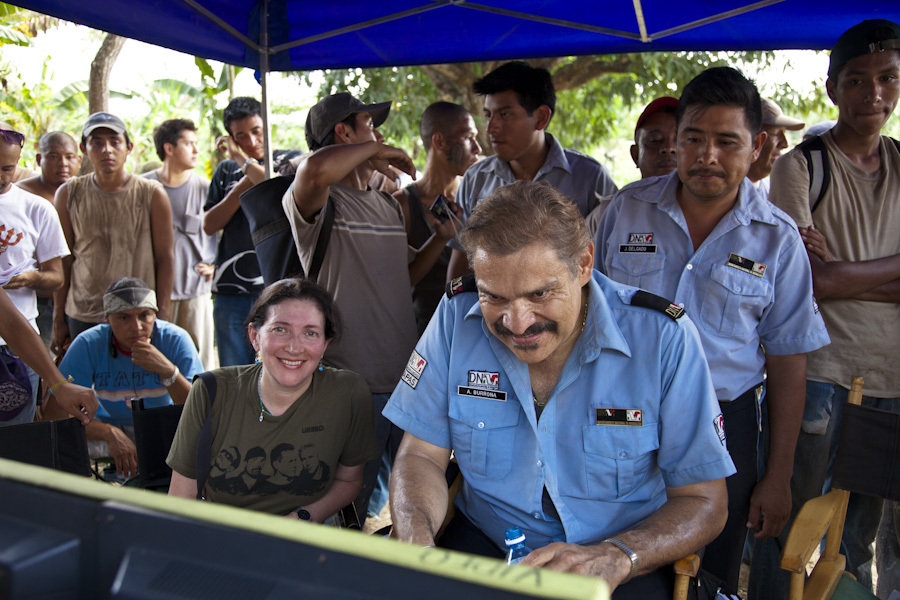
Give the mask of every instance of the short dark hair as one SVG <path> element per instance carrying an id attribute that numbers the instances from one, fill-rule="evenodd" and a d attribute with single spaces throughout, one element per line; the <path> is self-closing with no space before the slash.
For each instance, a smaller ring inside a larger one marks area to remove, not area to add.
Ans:
<path id="1" fill-rule="evenodd" d="M 466 252 L 470 266 L 476 249 L 500 256 L 508 256 L 534 243 L 547 243 L 555 250 L 559 259 L 567 265 L 573 273 L 577 273 L 580 258 L 591 242 L 583 216 L 572 200 L 547 183 L 520 180 L 497 189 L 487 198 L 478 203 L 460 233 L 459 240 Z"/>
<path id="2" fill-rule="evenodd" d="M 445 136 L 449 136 L 452 130 L 462 118 L 469 116 L 468 112 L 462 105 L 444 101 L 439 101 L 428 106 L 422 114 L 419 131 L 425 151 L 430 150 L 432 137 L 434 133 L 438 132 Z"/>
<path id="3" fill-rule="evenodd" d="M 74 138 L 69 134 L 63 131 L 53 131 L 45 134 L 39 139 L 38 146 L 38 150 L 42 155 L 49 151 L 50 146 L 57 144 L 60 145 L 70 143 L 77 153 L 78 145 Z"/>
<path id="4" fill-rule="evenodd" d="M 196 127 L 192 120 L 186 119 L 171 119 L 163 122 L 154 130 L 153 137 L 157 155 L 160 160 L 165 160 L 165 150 L 164 145 L 168 143 L 176 146 L 182 132 L 186 130 L 196 132 Z"/>
<path id="5" fill-rule="evenodd" d="M 264 324 L 268 317 L 270 307 L 290 299 L 305 300 L 313 302 L 324 316 L 324 335 L 327 340 L 334 339 L 340 336 L 341 322 L 337 307 L 330 293 L 318 284 L 307 279 L 293 278 L 278 280 L 266 287 L 260 294 L 253 306 L 245 324 L 252 326 L 257 330 Z"/>
<path id="6" fill-rule="evenodd" d="M 250 97 L 234 97 L 228 104 L 223 112 L 223 125 L 230 136 L 232 134 L 230 126 L 233 121 L 240 120 L 253 115 L 261 115 L 262 109 L 260 102 L 254 98 Z"/>
<path id="7" fill-rule="evenodd" d="M 680 97 L 676 114 L 676 126 L 680 125 L 681 120 L 688 108 L 699 106 L 701 110 L 714 106 L 725 105 L 744 109 L 745 122 L 753 136 L 760 131 L 762 123 L 762 105 L 760 95 L 753 81 L 747 78 L 739 71 L 730 67 L 714 67 L 705 70 L 691 80 L 685 87 Z"/>
<path id="8" fill-rule="evenodd" d="M 475 81 L 473 88 L 476 94 L 483 95 L 488 95 L 511 90 L 515 93 L 520 104 L 530 116 L 540 105 L 546 105 L 551 109 L 551 114 L 555 112 L 556 96 L 550 73 L 546 69 L 533 67 L 521 61 L 513 61 L 505 63 L 482 78 Z"/>
<path id="9" fill-rule="evenodd" d="M 297 450 L 292 443 L 282 442 L 273 448 L 270 453 L 270 463 L 273 467 L 276 462 L 280 461 L 283 454 L 288 451 Z"/>
<path id="10" fill-rule="evenodd" d="M 306 135 L 307 142 L 310 152 L 314 151 L 326 146 L 334 145 L 335 141 L 335 135 L 334 128 L 319 142 Z M 354 132 L 356 131 L 357 115 L 361 113 L 352 113 L 339 122 L 348 125 Z"/>

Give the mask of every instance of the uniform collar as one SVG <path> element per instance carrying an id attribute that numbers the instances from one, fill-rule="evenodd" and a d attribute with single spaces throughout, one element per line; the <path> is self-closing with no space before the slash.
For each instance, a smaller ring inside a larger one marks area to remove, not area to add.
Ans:
<path id="1" fill-rule="evenodd" d="M 549 151 L 544 163 L 540 168 L 535 176 L 535 180 L 539 180 L 543 176 L 557 168 L 562 170 L 568 174 L 572 174 L 571 166 L 560 143 L 555 138 L 552 134 L 545 132 L 545 140 L 549 147 Z M 490 168 L 497 176 L 504 180 L 511 181 L 515 180 L 515 176 L 512 171 L 507 161 L 498 160 L 494 160 Z"/>
<path id="2" fill-rule="evenodd" d="M 764 198 L 750 180 L 745 177 L 739 187 L 738 198 L 736 203 L 730 212 L 740 225 L 748 225 L 753 221 L 757 221 L 771 225 L 777 225 L 777 221 L 772 211 L 772 205 Z M 648 184 L 647 192 L 636 194 L 635 197 L 646 202 L 658 204 L 659 208 L 671 214 L 674 212 L 682 214 L 676 198 L 677 187 L 679 182 L 677 170 L 664 177 L 656 178 Z"/>

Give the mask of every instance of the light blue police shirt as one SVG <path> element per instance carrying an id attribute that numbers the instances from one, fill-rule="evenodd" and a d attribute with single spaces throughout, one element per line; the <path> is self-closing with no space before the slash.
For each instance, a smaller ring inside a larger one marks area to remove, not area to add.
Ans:
<path id="1" fill-rule="evenodd" d="M 810 352 L 831 342 L 813 296 L 811 271 L 803 242 L 791 217 L 764 199 L 746 177 L 740 187 L 737 202 L 695 251 L 675 192 L 679 183 L 678 173 L 638 181 L 622 189 L 601 219 L 595 242 L 595 266 L 614 280 L 648 290 L 669 299 L 685 309 L 697 324 L 719 401 L 730 401 L 764 380 L 765 354 L 784 355 Z"/>
<path id="2" fill-rule="evenodd" d="M 724 444 L 724 433 L 705 358 L 693 324 L 685 317 L 675 320 L 660 311 L 630 305 L 635 289 L 611 281 L 595 270 L 590 286 L 590 299 L 585 331 L 576 342 L 541 416 L 537 422 L 527 366 L 486 328 L 476 293 L 468 292 L 443 298 L 415 350 L 383 414 L 402 429 L 427 442 L 454 451 L 465 481 L 455 505 L 502 549 L 505 528 L 520 526 L 534 549 L 558 540 L 581 544 L 594 543 L 635 525 L 666 503 L 666 486 L 680 486 L 722 478 L 736 472 Z M 562 522 L 542 512 L 542 491 L 546 487 Z"/>
<path id="3" fill-rule="evenodd" d="M 544 133 L 550 150 L 544 162 L 532 181 L 545 181 L 574 201 L 583 216 L 587 216 L 596 205 L 601 197 L 614 194 L 618 189 L 607 170 L 596 159 L 577 151 L 563 148 L 559 142 L 549 133 Z M 487 197 L 498 188 L 515 182 L 516 178 L 508 162 L 500 160 L 495 156 L 490 156 L 472 165 L 465 173 L 457 191 L 455 201 L 461 206 L 465 221 L 479 201 Z M 450 243 L 451 247 L 462 251 L 455 237 Z"/>

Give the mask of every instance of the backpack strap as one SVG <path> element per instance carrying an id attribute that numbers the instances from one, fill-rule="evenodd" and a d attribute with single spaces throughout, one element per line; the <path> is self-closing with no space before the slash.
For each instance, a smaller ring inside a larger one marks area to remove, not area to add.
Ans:
<path id="1" fill-rule="evenodd" d="M 205 501 L 204 490 L 205 485 L 210 469 L 212 434 L 211 430 L 212 408 L 217 392 L 217 383 L 214 374 L 207 371 L 196 375 L 194 379 L 200 378 L 206 387 L 208 398 L 208 403 L 206 417 L 198 438 L 196 451 L 197 499 Z"/>
<path id="2" fill-rule="evenodd" d="M 816 209 L 827 191 L 830 181 L 830 163 L 826 147 L 820 136 L 816 136 L 797 145 L 803 154 L 806 160 L 809 177 L 809 201 L 811 213 Z"/>
<path id="3" fill-rule="evenodd" d="M 324 261 L 325 255 L 330 239 L 333 227 L 335 215 L 334 201 L 329 194 L 324 207 L 323 223 L 318 236 L 307 276 L 310 280 L 316 282 L 322 265 Z"/>

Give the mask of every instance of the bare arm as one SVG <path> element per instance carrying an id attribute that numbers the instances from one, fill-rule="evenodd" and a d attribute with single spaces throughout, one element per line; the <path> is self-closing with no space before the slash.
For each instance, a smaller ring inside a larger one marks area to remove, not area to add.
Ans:
<path id="1" fill-rule="evenodd" d="M 888 302 L 900 302 L 900 254 L 870 260 L 853 262 L 834 259 L 830 252 L 824 235 L 813 227 L 807 227 L 800 230 L 809 258 L 812 269 L 815 295 L 817 300 L 838 299 L 855 299 Z"/>
<path id="2" fill-rule="evenodd" d="M 42 295 L 49 296 L 63 284 L 63 270 L 61 257 L 56 257 L 39 264 L 39 270 L 21 273 L 11 278 L 9 282 L 3 286 L 6 289 L 16 289 L 24 287 L 28 287 Z"/>
<path id="3" fill-rule="evenodd" d="M 311 504 L 301 507 L 309 512 L 312 521 L 320 523 L 337 512 L 356 498 L 362 485 L 364 464 L 353 466 L 346 466 L 338 463 L 333 481 L 326 494 Z M 297 519 L 297 512 L 291 512 L 286 516 Z"/>
<path id="4" fill-rule="evenodd" d="M 448 282 L 456 278 L 472 272 L 467 259 L 466 254 L 454 248 L 448 265 L 447 276 L 447 280 Z"/>
<path id="5" fill-rule="evenodd" d="M 174 281 L 174 268 L 173 227 L 170 201 L 161 186 L 154 190 L 150 211 L 152 243 L 156 270 L 156 290 L 159 318 L 167 321 Z"/>
<path id="6" fill-rule="evenodd" d="M 369 161 L 372 168 L 393 179 L 393 175 L 389 167 L 393 165 L 414 177 L 416 168 L 404 150 L 373 141 L 354 144 L 337 144 L 322 148 L 305 157 L 299 165 L 295 177 L 293 191 L 294 200 L 302 217 L 310 222 L 316 213 L 321 210 L 327 199 L 330 186 L 346 178 L 360 165 Z M 366 182 L 359 182 L 362 187 Z"/>
<path id="7" fill-rule="evenodd" d="M 11 301 L 5 291 L 0 290 L 0 311 L 4 316 L 0 321 L 0 334 L 16 355 L 27 364 L 50 386 L 65 380 L 46 350 L 42 341 Z M 62 409 L 80 419 L 86 425 L 97 411 L 98 404 L 92 390 L 68 382 L 55 387 L 53 393 L 57 402 Z"/>
<path id="8" fill-rule="evenodd" d="M 768 409 L 768 423 L 770 434 L 766 472 L 762 479 L 757 483 L 751 496 L 747 527 L 755 530 L 754 538 L 763 539 L 779 535 L 790 515 L 791 505 L 791 493 L 790 482 L 793 470 L 795 448 L 801 425 L 805 399 L 806 377 L 806 354 L 788 355 L 766 355 L 766 401 Z"/>
<path id="9" fill-rule="evenodd" d="M 724 478 L 685 486 L 667 488 L 668 502 L 634 528 L 619 533 L 615 536 L 638 555 L 638 569 L 635 575 L 648 573 L 698 550 L 715 538 L 724 526 L 727 515 L 727 494 Z M 586 575 L 601 576 L 614 589 L 627 578 L 631 570 L 631 561 L 621 549 L 609 543 L 586 546 L 557 542 L 536 550 L 523 559 L 521 564 Z"/>
<path id="10" fill-rule="evenodd" d="M 203 225 L 204 232 L 208 235 L 212 235 L 225 227 L 240 207 L 240 195 L 251 188 L 254 184 L 248 176 L 245 176 L 236 184 L 229 191 L 221 201 L 204 214 Z"/>
<path id="11" fill-rule="evenodd" d="M 157 374 L 162 380 L 171 377 L 177 367 L 161 351 L 143 338 L 132 345 L 132 362 L 145 370 Z M 184 404 L 191 387 L 190 383 L 183 374 L 179 373 L 175 380 L 167 389 L 170 396 L 175 404 Z"/>
<path id="12" fill-rule="evenodd" d="M 433 545 L 438 531 L 446 514 L 448 502 L 448 489 L 445 474 L 450 458 L 450 450 L 426 442 L 409 433 L 405 433 L 395 459 L 390 480 L 389 498 L 395 537 L 403 541 L 424 546 Z"/>
<path id="13" fill-rule="evenodd" d="M 168 495 L 173 496 L 191 499 L 195 499 L 197 491 L 197 484 L 196 480 L 187 477 L 174 470 L 172 472 L 168 493 Z"/>
<path id="14" fill-rule="evenodd" d="M 65 313 L 66 302 L 70 284 L 71 269 L 74 256 L 70 255 L 62 258 L 63 281 L 53 294 L 54 303 L 51 342 L 51 351 L 60 356 L 71 340 Z M 57 191 L 55 197 L 55 204 L 60 221 L 68 247 L 74 252 L 76 239 L 68 210 L 68 185 L 64 183 Z"/>

